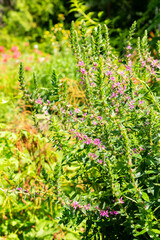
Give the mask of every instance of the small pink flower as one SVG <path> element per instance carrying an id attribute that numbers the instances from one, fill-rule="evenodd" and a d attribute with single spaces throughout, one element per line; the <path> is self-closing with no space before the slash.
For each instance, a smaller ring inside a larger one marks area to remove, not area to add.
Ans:
<path id="1" fill-rule="evenodd" d="M 42 103 L 41 98 L 37 99 L 36 103 L 41 105 Z"/>
<path id="2" fill-rule="evenodd" d="M 29 66 L 25 66 L 24 70 L 25 69 L 27 71 L 31 71 L 31 67 Z"/>
<path id="3" fill-rule="evenodd" d="M 21 57 L 21 52 L 19 51 L 14 51 L 13 54 L 13 58 L 16 59 Z"/>
<path id="4" fill-rule="evenodd" d="M 133 48 L 129 45 L 128 44 L 127 49 L 131 49 Z"/>
<path id="5" fill-rule="evenodd" d="M 84 205 L 85 210 L 89 210 L 89 208 L 90 204 L 86 205 Z"/>
<path id="6" fill-rule="evenodd" d="M 80 109 L 78 108 L 74 110 L 76 111 L 74 112 L 79 113 L 80 111 Z"/>
<path id="7" fill-rule="evenodd" d="M 144 102 L 140 100 L 139 99 L 139 104 L 142 104 Z"/>
<path id="8" fill-rule="evenodd" d="M 83 61 L 79 61 L 78 66 L 82 66 L 81 67 L 85 64 L 84 63 Z"/>
<path id="9" fill-rule="evenodd" d="M 140 147 L 139 147 L 141 151 L 146 150 L 144 148 Z"/>
<path id="10" fill-rule="evenodd" d="M 112 73 L 113 72 L 109 71 L 108 70 L 107 75 L 111 75 Z"/>
<path id="11" fill-rule="evenodd" d="M 99 120 L 102 120 L 102 117 L 100 116 L 98 116 Z"/>
<path id="12" fill-rule="evenodd" d="M 123 204 L 124 203 L 122 199 L 124 197 L 121 197 L 118 202 L 118 203 Z"/>
<path id="13" fill-rule="evenodd" d="M 82 74 L 85 74 L 85 69 L 83 68 L 79 69 L 81 70 Z"/>
<path id="14" fill-rule="evenodd" d="M 4 46 L 0 46 L 0 52 L 3 53 L 5 52 L 5 50 Z"/>
<path id="15" fill-rule="evenodd" d="M 12 52 L 16 52 L 20 49 L 16 46 L 12 46 L 11 50 Z"/>
<path id="16" fill-rule="evenodd" d="M 114 211 L 112 212 L 116 215 L 120 214 L 118 213 L 120 212 Z"/>
<path id="17" fill-rule="evenodd" d="M 97 159 L 97 163 L 103 164 L 102 163 L 104 162 L 101 160 Z"/>
<path id="18" fill-rule="evenodd" d="M 80 202 L 75 201 L 77 202 L 73 202 L 72 205 L 74 208 L 76 210 L 79 203 Z"/>

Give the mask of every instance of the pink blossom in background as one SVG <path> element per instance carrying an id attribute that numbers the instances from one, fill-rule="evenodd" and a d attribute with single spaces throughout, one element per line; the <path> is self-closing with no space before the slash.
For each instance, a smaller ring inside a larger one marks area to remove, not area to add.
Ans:
<path id="1" fill-rule="evenodd" d="M 30 66 L 26 66 L 23 68 L 27 71 L 31 71 L 31 67 Z"/>
<path id="2" fill-rule="evenodd" d="M 5 52 L 5 50 L 4 46 L 0 46 L 0 52 L 3 53 Z"/>
<path id="3" fill-rule="evenodd" d="M 19 51 L 14 51 L 13 54 L 13 58 L 16 59 L 21 57 L 21 52 Z"/>
<path id="4" fill-rule="evenodd" d="M 20 50 L 19 49 L 17 46 L 12 46 L 11 50 L 12 52 L 16 52 Z"/>

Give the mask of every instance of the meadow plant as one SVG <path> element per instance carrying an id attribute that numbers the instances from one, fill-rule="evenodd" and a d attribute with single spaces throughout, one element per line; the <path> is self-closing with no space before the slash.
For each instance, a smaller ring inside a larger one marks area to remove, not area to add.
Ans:
<path id="1" fill-rule="evenodd" d="M 149 50 L 147 32 L 142 39 L 138 38 L 136 47 L 132 43 L 132 39 L 136 26 L 136 22 L 132 25 L 125 48 L 125 56 L 119 58 L 115 51 L 111 46 L 107 26 L 98 25 L 89 35 L 83 21 L 80 35 L 75 31 L 73 22 L 71 29 L 71 44 L 77 63 L 77 69 L 79 76 L 79 85 L 85 95 L 85 99 L 76 106 L 69 103 L 67 96 L 67 84 L 62 84 L 54 70 L 52 76 L 52 86 L 50 98 L 46 101 L 41 98 L 40 93 L 37 98 L 33 99 L 33 93 L 30 97 L 34 106 L 34 117 L 38 123 L 38 112 L 48 117 L 48 130 L 44 133 L 53 144 L 54 149 L 63 153 L 63 158 L 58 167 L 60 168 L 59 183 L 57 193 L 62 204 L 62 214 L 60 222 L 64 224 L 76 227 L 80 225 L 85 226 L 81 232 L 82 239 L 126 239 L 130 238 L 136 240 L 159 239 L 160 233 L 159 183 L 160 179 L 159 171 L 160 167 L 160 142 L 159 138 L 160 133 L 159 91 L 154 86 L 158 86 L 160 62 L 152 57 Z M 23 77 L 19 77 L 20 84 L 23 91 Z"/>

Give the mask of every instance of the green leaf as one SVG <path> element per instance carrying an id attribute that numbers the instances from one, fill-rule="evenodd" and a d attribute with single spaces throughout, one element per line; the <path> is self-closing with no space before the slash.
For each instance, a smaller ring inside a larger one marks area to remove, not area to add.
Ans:
<path id="1" fill-rule="evenodd" d="M 142 198 L 146 201 L 149 202 L 150 201 L 149 197 L 147 193 L 143 192 L 142 194 Z"/>
<path id="2" fill-rule="evenodd" d="M 142 235 L 148 231 L 145 229 L 143 229 L 143 230 L 136 234 L 134 234 L 134 236 L 138 236 Z"/>
<path id="3" fill-rule="evenodd" d="M 156 229 L 152 229 L 151 231 L 153 231 L 155 233 L 160 234 L 160 230 Z"/>

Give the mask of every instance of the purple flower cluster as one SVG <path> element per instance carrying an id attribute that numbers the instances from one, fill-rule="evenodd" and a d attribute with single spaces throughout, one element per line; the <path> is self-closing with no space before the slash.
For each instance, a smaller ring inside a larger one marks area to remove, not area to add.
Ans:
<path id="1" fill-rule="evenodd" d="M 106 217 L 108 218 L 112 216 L 120 214 L 119 211 L 115 211 L 114 209 L 110 211 L 110 209 L 109 211 L 110 207 L 108 207 L 108 210 L 103 210 L 101 209 L 97 206 L 93 207 L 90 209 L 90 204 L 84 205 L 79 204 L 79 202 L 78 201 L 74 201 L 76 202 L 72 202 L 72 203 L 68 205 L 71 205 L 75 210 L 79 209 L 83 209 L 84 208 L 86 210 L 91 210 L 96 211 L 94 210 L 98 211 L 101 217 Z M 118 201 L 119 204 L 123 204 L 124 203 L 122 199 L 122 196 Z"/>
<path id="2" fill-rule="evenodd" d="M 101 144 L 101 143 L 100 139 L 97 138 L 93 140 L 93 139 L 90 138 L 86 135 L 81 134 L 83 133 L 76 132 L 73 128 L 71 131 L 71 134 L 74 134 L 76 138 L 77 137 L 81 142 L 83 139 L 83 143 L 87 144 L 88 145 L 92 144 L 92 145 L 96 146 L 100 149 L 105 149 L 105 146 Z"/>

